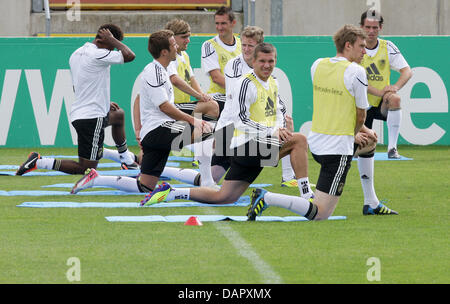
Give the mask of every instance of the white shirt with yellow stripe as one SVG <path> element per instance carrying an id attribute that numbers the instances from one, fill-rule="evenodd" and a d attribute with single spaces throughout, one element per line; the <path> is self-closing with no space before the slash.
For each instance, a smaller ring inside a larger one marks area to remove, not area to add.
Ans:
<path id="1" fill-rule="evenodd" d="M 210 85 L 207 93 L 212 95 L 213 97 L 218 96 L 218 97 L 214 99 L 225 102 L 225 89 L 214 83 L 209 75 L 210 71 L 218 69 L 223 73 L 226 63 L 231 59 L 242 53 L 241 52 L 241 42 L 239 37 L 235 36 L 235 41 L 233 45 L 224 44 L 221 40 L 218 35 L 208 40 L 203 43 L 201 51 L 201 65 L 203 72 L 209 76 L 210 81 Z"/>
<path id="2" fill-rule="evenodd" d="M 235 113 L 233 122 L 235 126 L 235 132 L 231 142 L 230 148 L 234 148 L 244 144 L 252 139 L 260 138 L 262 139 L 274 134 L 277 129 L 281 127 L 285 127 L 285 121 L 286 107 L 279 97 L 278 82 L 272 76 L 266 81 L 260 80 L 253 71 L 241 77 L 233 90 L 232 99 L 233 113 Z"/>
<path id="3" fill-rule="evenodd" d="M 332 90 L 343 91 L 351 97 L 356 107 L 363 109 L 367 109 L 369 106 L 367 96 L 367 77 L 363 68 L 359 65 L 355 63 L 349 63 L 342 75 L 338 75 L 334 78 L 330 76 L 327 80 Z M 325 134 L 321 132 L 315 132 L 311 130 L 308 136 L 308 143 L 311 152 L 317 155 L 352 155 L 353 153 L 354 135 L 344 134 Z M 348 62 L 347 58 L 339 57 L 332 58 L 320 58 L 315 61 L 311 68 L 311 77 L 314 85 L 314 79 L 318 65 L 325 60 L 329 60 L 330 64 L 336 64 L 344 61 Z M 340 119 L 338 113 L 332 113 L 336 121 Z M 341 77 L 343 78 L 341 82 Z"/>

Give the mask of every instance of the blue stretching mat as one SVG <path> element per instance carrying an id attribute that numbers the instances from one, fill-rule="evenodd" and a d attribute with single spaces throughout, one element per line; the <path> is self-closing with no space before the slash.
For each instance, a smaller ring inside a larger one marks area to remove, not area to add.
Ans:
<path id="1" fill-rule="evenodd" d="M 189 162 L 193 161 L 193 157 L 172 156 L 169 156 L 168 160 L 171 161 L 184 161 Z M 63 158 L 78 159 L 78 156 L 72 155 L 50 155 L 48 156 L 41 156 L 44 158 Z"/>
<path id="2" fill-rule="evenodd" d="M 46 185 L 40 186 L 43 188 L 71 188 L 75 185 L 71 183 L 61 183 L 59 184 Z M 198 187 L 191 184 L 172 184 L 170 185 L 174 188 L 187 188 Z M 272 184 L 252 184 L 248 187 L 253 188 L 263 188 L 272 186 Z M 95 186 L 92 188 L 108 188 L 110 187 L 99 186 Z"/>
<path id="3" fill-rule="evenodd" d="M 139 175 L 140 174 L 140 170 L 98 170 L 98 171 L 101 175 L 108 176 L 124 176 L 135 177 Z M 62 176 L 71 175 L 66 173 L 58 171 L 32 171 L 22 175 L 25 176 Z M 2 175 L 15 176 L 15 171 L 0 171 L 0 176 Z M 169 178 L 162 176 L 161 175 L 160 180 L 170 180 Z M 77 175 L 80 176 L 82 175 Z"/>
<path id="4" fill-rule="evenodd" d="M 115 216 L 105 217 L 107 221 L 112 222 L 186 222 L 191 216 L 195 216 L 202 222 L 225 221 L 229 220 L 242 222 L 243 221 L 247 221 L 247 216 L 235 216 L 213 215 L 176 215 L 170 216 L 150 215 L 148 216 Z M 270 221 L 283 222 L 308 221 L 305 217 L 299 216 L 288 216 L 284 217 L 272 216 L 260 216 L 256 217 L 256 221 L 266 222 Z M 347 216 L 330 216 L 327 220 L 345 220 Z"/>
<path id="5" fill-rule="evenodd" d="M 400 159 L 389 159 L 387 156 L 387 152 L 376 152 L 374 156 L 374 160 L 377 161 L 395 161 L 408 160 L 412 160 L 414 159 L 410 158 L 403 156 L 400 155 Z M 357 158 L 353 158 L 353 160 L 357 160 Z"/>
<path id="6" fill-rule="evenodd" d="M 140 172 L 140 170 L 98 170 L 98 171 L 101 175 L 110 176 L 130 176 L 134 177 L 138 175 Z M 58 171 L 33 171 L 26 173 L 22 176 L 54 176 L 71 175 L 66 173 Z M 15 175 L 15 171 L 0 171 L 0 175 Z"/>
<path id="7" fill-rule="evenodd" d="M 97 167 L 98 168 L 120 168 L 121 164 L 119 163 L 113 162 L 111 163 L 99 163 Z M 20 166 L 16 165 L 0 165 L 0 170 L 15 170 L 19 169 Z M 170 167 L 179 167 L 180 165 L 180 163 L 174 162 L 167 162 L 167 164 L 166 165 Z"/>
<path id="8" fill-rule="evenodd" d="M 234 203 L 232 204 L 208 204 L 196 202 L 187 201 L 183 202 L 164 202 L 144 207 L 141 207 L 139 202 L 86 202 L 82 203 L 78 202 L 24 202 L 16 207 L 44 208 L 162 208 L 167 207 L 171 208 L 176 207 L 229 207 L 240 206 L 244 207 L 250 204 L 250 196 L 243 196 Z"/>
<path id="9" fill-rule="evenodd" d="M 71 195 L 75 196 L 79 195 L 84 196 L 89 196 L 96 195 L 107 196 L 138 195 L 143 197 L 146 194 L 139 192 L 128 192 L 117 190 L 93 191 L 81 191 L 76 194 L 71 194 L 70 191 L 53 191 L 31 190 L 9 191 L 0 190 L 0 196 L 60 196 Z"/>

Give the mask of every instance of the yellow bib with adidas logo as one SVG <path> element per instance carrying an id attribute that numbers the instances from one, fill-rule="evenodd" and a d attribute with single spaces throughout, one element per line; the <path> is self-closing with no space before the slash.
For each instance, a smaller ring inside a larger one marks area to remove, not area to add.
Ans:
<path id="1" fill-rule="evenodd" d="M 330 58 L 324 58 L 317 66 L 313 80 L 313 112 L 312 125 L 311 129 L 313 132 L 330 135 L 350 135 L 354 136 L 354 131 L 356 124 L 356 110 L 355 99 L 348 91 L 344 82 L 344 73 L 346 69 L 351 63 L 347 61 L 330 62 Z"/>
<path id="2" fill-rule="evenodd" d="M 235 40 L 236 46 L 235 50 L 233 52 L 229 52 L 213 39 L 208 40 L 214 48 L 218 56 L 219 64 L 221 72 L 223 75 L 225 66 L 229 60 L 241 54 L 241 43 L 240 38 L 235 36 Z M 224 88 L 212 81 L 211 75 L 209 76 L 210 82 L 210 86 L 207 94 L 218 93 L 225 94 L 225 88 Z"/>
<path id="3" fill-rule="evenodd" d="M 371 57 L 365 54 L 360 64 L 365 68 L 367 75 L 369 85 L 378 89 L 381 90 L 386 86 L 390 84 L 390 67 L 386 40 L 379 39 L 379 45 L 378 50 L 375 56 Z M 369 104 L 375 107 L 379 105 L 382 99 L 381 97 L 370 94 L 368 94 L 368 100 Z"/>
<path id="4" fill-rule="evenodd" d="M 185 51 L 181 51 L 181 56 L 183 57 L 184 61 L 177 54 L 177 74 L 190 85 L 190 77 L 191 79 L 190 70 L 191 72 L 190 60 L 188 55 Z M 191 102 L 190 97 L 190 95 L 185 93 L 179 89 L 177 87 L 173 86 L 174 92 L 174 103 L 187 103 Z"/>
<path id="5" fill-rule="evenodd" d="M 273 127 L 276 125 L 277 117 L 277 104 L 278 88 L 275 80 L 271 75 L 267 81 L 269 86 L 268 89 L 264 88 L 264 87 L 252 73 L 247 73 L 244 77 L 252 82 L 255 86 L 257 90 L 257 97 L 255 102 L 250 105 L 249 110 L 249 118 L 254 121 L 262 125 L 269 127 Z M 235 128 L 234 136 L 238 136 L 245 133 Z"/>

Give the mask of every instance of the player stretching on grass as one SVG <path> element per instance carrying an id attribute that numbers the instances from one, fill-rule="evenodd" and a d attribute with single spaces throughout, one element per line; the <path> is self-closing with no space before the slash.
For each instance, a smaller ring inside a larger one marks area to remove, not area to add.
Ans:
<path id="1" fill-rule="evenodd" d="M 145 67 L 141 77 L 140 98 L 140 116 L 142 128 L 140 134 L 143 153 L 140 178 L 100 176 L 94 168 L 74 185 L 72 193 L 94 186 L 108 186 L 131 192 L 150 192 L 154 189 L 165 166 L 171 150 L 180 150 L 184 144 L 191 144 L 191 136 L 195 133 L 195 137 L 200 136 L 204 133 L 211 133 L 212 129 L 207 122 L 196 118 L 179 110 L 174 104 L 173 88 L 167 72 L 167 68 L 171 61 L 176 60 L 177 46 L 173 32 L 168 30 L 163 30 L 152 34 L 149 38 L 148 48 L 154 60 Z"/>
<path id="2" fill-rule="evenodd" d="M 364 69 L 358 64 L 362 59 L 365 53 L 365 41 L 366 35 L 363 30 L 351 25 L 345 25 L 333 37 L 337 52 L 336 56 L 332 58 L 321 58 L 315 61 L 311 68 L 311 74 L 313 82 L 313 100 L 314 104 L 312 126 L 308 139 L 308 143 L 314 159 L 321 165 L 319 176 L 316 188 L 314 202 L 318 207 L 317 219 L 326 219 L 332 214 L 337 205 L 344 187 L 347 173 L 350 168 L 353 154 L 364 154 L 373 153 L 376 143 L 376 134 L 363 125 L 366 117 L 366 109 L 369 105 L 367 99 L 367 79 Z M 386 210 L 390 212 L 395 212 L 380 204 L 380 210 Z"/>
<path id="3" fill-rule="evenodd" d="M 32 152 L 15 174 L 21 175 L 36 169 L 56 170 L 71 174 L 83 174 L 87 168 L 96 168 L 103 154 L 104 129 L 108 126 L 112 126 L 112 134 L 124 169 L 138 168 L 127 147 L 124 123 L 124 113 L 115 102 L 110 102 L 110 66 L 114 64 L 121 64 L 134 60 L 135 55 L 131 49 L 121 42 L 123 38 L 123 32 L 118 26 L 111 24 L 101 25 L 98 31 L 96 37 L 92 43 L 87 42 L 73 53 L 69 60 L 75 96 L 75 101 L 72 106 L 70 115 L 72 124 L 78 134 L 78 162 L 71 160 L 62 160 L 50 158 L 42 158 L 38 152 Z"/>
<path id="4" fill-rule="evenodd" d="M 215 129 L 215 141 L 216 139 L 215 151 L 212 157 L 211 166 L 212 175 L 216 184 L 223 177 L 230 166 L 229 156 L 232 154 L 229 148 L 234 129 L 233 122 L 234 118 L 237 114 L 235 110 L 240 108 L 233 106 L 233 102 L 232 93 L 241 76 L 246 74 L 252 70 L 252 66 L 253 56 L 256 45 L 264 41 L 264 33 L 261 28 L 254 26 L 247 26 L 240 33 L 242 53 L 228 61 L 224 69 L 226 93 L 226 100 L 225 105 Z M 288 155 L 281 159 L 283 176 L 282 179 L 282 186 L 293 187 L 298 187 L 297 179 L 293 178 L 294 173 L 290 161 L 290 156 Z"/>
<path id="5" fill-rule="evenodd" d="M 146 205 L 177 199 L 188 199 L 205 203 L 216 204 L 232 203 L 238 200 L 260 173 L 265 166 L 275 166 L 281 157 L 289 154 L 294 172 L 298 178 L 307 177 L 307 144 L 306 137 L 299 133 L 292 133 L 285 127 L 285 108 L 279 98 L 277 81 L 271 76 L 276 63 L 276 50 L 274 46 L 263 42 L 257 46 L 254 53 L 252 63 L 254 71 L 243 76 L 239 81 L 233 94 L 233 105 L 236 105 L 235 132 L 231 144 L 235 154 L 231 158 L 231 165 L 220 190 L 216 190 L 204 187 L 196 188 L 179 188 L 173 189 L 168 183 L 164 183 L 145 197 L 141 204 Z M 252 196 L 252 206 L 248 215 L 250 220 L 254 220 L 256 215 L 253 210 L 258 204 L 262 196 L 271 196 L 270 201 L 277 205 L 288 209 L 312 220 L 316 214 L 317 209 L 309 200 L 314 193 L 304 194 L 304 198 L 271 193 L 261 189 L 254 189 Z"/>

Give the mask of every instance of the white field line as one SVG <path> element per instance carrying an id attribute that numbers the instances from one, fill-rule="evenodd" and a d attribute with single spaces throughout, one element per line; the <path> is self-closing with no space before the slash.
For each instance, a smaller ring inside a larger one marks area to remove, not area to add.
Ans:
<path id="1" fill-rule="evenodd" d="M 282 278 L 273 270 L 271 266 L 262 259 L 253 249 L 250 244 L 245 241 L 238 232 L 232 229 L 230 223 L 222 221 L 223 222 L 213 222 L 213 224 L 220 233 L 226 237 L 233 246 L 237 250 L 240 255 L 247 259 L 250 263 L 260 275 L 262 278 L 264 283 L 269 284 L 282 284 Z M 210 214 L 218 214 L 216 210 L 212 208 L 206 208 Z"/>

